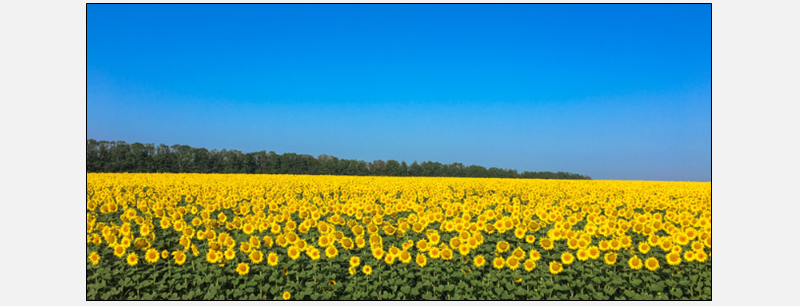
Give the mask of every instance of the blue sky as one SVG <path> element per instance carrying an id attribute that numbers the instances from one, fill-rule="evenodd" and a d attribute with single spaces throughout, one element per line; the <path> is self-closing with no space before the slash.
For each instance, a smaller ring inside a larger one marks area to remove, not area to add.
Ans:
<path id="1" fill-rule="evenodd" d="M 87 138 L 235 150 L 289 152 L 314 155 L 326 154 L 348 159 L 455 162 L 528 171 L 563 171 L 588 175 L 596 179 L 696 181 L 711 181 L 711 5 L 87 5 Z"/>

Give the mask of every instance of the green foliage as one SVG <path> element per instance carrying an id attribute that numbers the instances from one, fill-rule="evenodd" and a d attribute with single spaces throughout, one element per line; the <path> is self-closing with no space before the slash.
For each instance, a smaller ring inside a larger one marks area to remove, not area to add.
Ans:
<path id="1" fill-rule="evenodd" d="M 310 155 L 291 153 L 279 154 L 264 151 L 245 153 L 235 150 L 208 150 L 204 148 L 195 148 L 185 145 L 176 145 L 172 146 L 136 143 L 128 144 L 123 141 L 110 142 L 88 139 L 86 149 L 87 172 L 126 173 L 237 173 L 260 174 L 301 174 L 344 175 L 399 176 L 507 178 L 576 179 L 592 179 L 588 176 L 563 172 L 518 172 L 512 169 L 487 168 L 474 165 L 466 166 L 460 163 L 446 164 L 427 161 L 420 163 L 414 161 L 411 165 L 393 160 L 386 161 L 378 160 L 371 162 L 341 159 L 323 154 L 316 158 Z"/>

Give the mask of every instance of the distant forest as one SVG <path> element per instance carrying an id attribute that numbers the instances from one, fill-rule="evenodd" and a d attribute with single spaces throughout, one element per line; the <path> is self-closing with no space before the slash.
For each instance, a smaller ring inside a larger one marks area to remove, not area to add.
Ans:
<path id="1" fill-rule="evenodd" d="M 341 159 L 323 154 L 315 158 L 310 155 L 291 153 L 278 154 L 264 151 L 245 153 L 235 150 L 208 150 L 204 148 L 195 148 L 185 145 L 173 145 L 173 146 L 136 143 L 128 144 L 123 141 L 99 141 L 88 139 L 86 145 L 86 159 L 87 173 L 100 172 L 155 173 L 222 173 L 344 175 L 373 176 L 416 176 L 441 177 L 518 178 L 567 179 L 592 179 L 588 176 L 563 172 L 534 172 L 526 171 L 519 173 L 513 169 L 487 168 L 475 165 L 466 166 L 460 163 L 445 164 L 427 161 L 420 163 L 414 162 L 409 165 L 405 162 L 376 160 L 371 162 L 357 160 Z"/>

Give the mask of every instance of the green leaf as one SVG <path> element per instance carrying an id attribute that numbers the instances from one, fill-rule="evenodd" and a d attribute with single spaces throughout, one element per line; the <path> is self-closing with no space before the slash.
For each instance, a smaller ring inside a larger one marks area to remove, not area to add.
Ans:
<path id="1" fill-rule="evenodd" d="M 593 299 L 599 300 L 603 300 L 607 299 L 602 293 L 598 292 L 596 292 L 593 297 L 595 298 Z"/>
<path id="2" fill-rule="evenodd" d="M 650 290 L 656 292 L 660 292 L 664 290 L 664 282 L 658 282 L 650 285 L 649 288 Z"/>
<path id="3" fill-rule="evenodd" d="M 635 296 L 635 292 L 627 289 L 622 293 L 626 296 L 630 298 L 634 297 Z"/>
<path id="4" fill-rule="evenodd" d="M 401 287 L 401 291 L 406 294 L 409 294 L 411 289 L 411 287 L 410 287 L 406 285 L 406 286 Z"/>

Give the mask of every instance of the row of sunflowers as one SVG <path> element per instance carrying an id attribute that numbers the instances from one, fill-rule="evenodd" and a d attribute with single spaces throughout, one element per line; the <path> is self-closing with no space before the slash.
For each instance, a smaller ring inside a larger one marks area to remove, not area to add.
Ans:
<path id="1" fill-rule="evenodd" d="M 590 300 L 657 299 L 711 299 L 711 214 L 710 183 L 459 178 L 424 178 L 216 174 L 87 174 L 87 299 L 190 299 L 406 300 L 483 300 L 574 299 Z"/>

